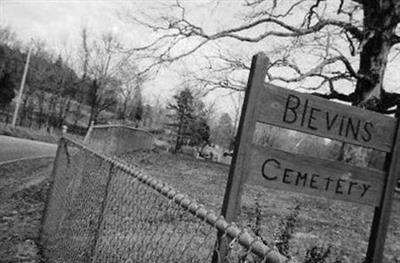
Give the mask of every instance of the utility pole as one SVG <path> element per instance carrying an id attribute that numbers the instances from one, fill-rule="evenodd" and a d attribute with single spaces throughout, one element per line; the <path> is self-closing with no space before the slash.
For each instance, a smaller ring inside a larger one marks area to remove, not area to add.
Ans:
<path id="1" fill-rule="evenodd" d="M 16 123 L 19 109 L 22 98 L 26 77 L 29 65 L 30 58 L 33 47 L 33 45 L 31 45 L 29 49 L 25 66 L 21 82 L 19 93 L 16 101 L 16 105 L 14 113 L 12 122 L 12 126 L 14 127 Z"/>

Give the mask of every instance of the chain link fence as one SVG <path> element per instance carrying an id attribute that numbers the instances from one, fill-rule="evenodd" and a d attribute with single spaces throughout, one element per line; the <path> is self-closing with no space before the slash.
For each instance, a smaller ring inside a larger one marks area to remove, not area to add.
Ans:
<path id="1" fill-rule="evenodd" d="M 85 146 L 63 137 L 60 141 L 52 176 L 52 185 L 48 198 L 42 224 L 41 239 L 43 261 L 52 262 L 211 262 L 284 262 L 287 260 L 267 246 L 253 234 L 228 223 L 221 217 L 176 191 L 162 182 L 147 175 L 139 169 L 121 161 L 95 152 Z M 224 259 L 215 247 L 218 231 L 224 248 L 229 251 Z"/>

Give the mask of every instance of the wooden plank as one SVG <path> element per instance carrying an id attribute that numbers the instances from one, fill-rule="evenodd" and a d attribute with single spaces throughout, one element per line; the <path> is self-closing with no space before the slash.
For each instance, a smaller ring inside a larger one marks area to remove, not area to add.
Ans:
<path id="1" fill-rule="evenodd" d="M 263 89 L 269 59 L 262 53 L 253 56 L 253 58 L 243 106 L 236 139 L 236 143 L 232 160 L 232 164 L 230 168 L 222 209 L 222 214 L 228 222 L 235 221 L 238 211 L 242 186 L 246 178 L 249 165 L 248 158 L 248 154 L 255 129 L 257 104 L 259 100 L 260 93 Z"/>
<path id="2" fill-rule="evenodd" d="M 266 123 L 315 135 L 329 138 L 357 145 L 374 148 L 381 151 L 390 152 L 395 133 L 396 119 L 378 113 L 330 101 L 319 97 L 290 90 L 268 84 L 260 96 L 260 101 L 257 120 Z"/>
<path id="3" fill-rule="evenodd" d="M 240 200 L 244 182 L 247 174 L 249 162 L 247 154 L 251 143 L 256 123 L 256 114 L 257 104 L 259 100 L 259 95 L 263 88 L 268 64 L 269 60 L 262 52 L 253 57 L 243 105 L 237 134 L 235 147 L 224 197 L 221 214 L 224 216 L 227 222 L 235 221 L 240 207 Z M 224 236 L 223 232 L 219 231 L 217 245 L 218 250 L 214 254 L 212 260 L 213 263 L 227 262 L 227 252 L 228 254 L 227 240 Z"/>
<path id="4" fill-rule="evenodd" d="M 390 220 L 390 216 L 395 189 L 400 173 L 400 120 L 398 119 L 395 142 L 393 145 L 393 150 L 386 160 L 387 165 L 385 167 L 388 172 L 388 175 L 385 181 L 380 205 L 375 210 L 367 253 L 366 259 L 365 263 L 379 263 L 383 262 L 383 256 L 384 248 L 388 227 Z M 398 105 L 396 115 L 399 119 L 400 113 L 400 108 Z"/>
<path id="5" fill-rule="evenodd" d="M 319 159 L 286 152 L 268 147 L 264 147 L 253 145 L 251 152 L 251 164 L 249 181 L 258 185 L 263 185 L 271 188 L 285 190 L 351 202 L 372 206 L 378 205 L 380 201 L 385 173 L 382 171 L 364 168 L 356 167 L 340 162 Z"/>

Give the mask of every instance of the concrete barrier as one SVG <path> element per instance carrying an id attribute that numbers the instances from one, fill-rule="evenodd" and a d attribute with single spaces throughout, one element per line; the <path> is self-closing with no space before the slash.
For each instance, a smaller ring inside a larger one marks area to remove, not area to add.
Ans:
<path id="1" fill-rule="evenodd" d="M 153 148 L 154 143 L 155 139 L 153 135 L 148 132 L 148 131 L 127 126 L 123 125 L 96 125 L 90 127 L 86 136 L 85 137 L 84 143 L 94 150 L 102 152 L 106 154 L 115 155 L 135 151 L 145 150 L 149 150 Z"/>

